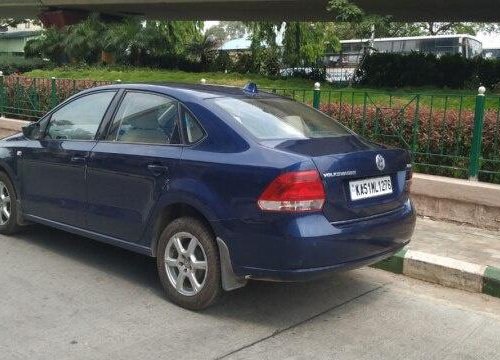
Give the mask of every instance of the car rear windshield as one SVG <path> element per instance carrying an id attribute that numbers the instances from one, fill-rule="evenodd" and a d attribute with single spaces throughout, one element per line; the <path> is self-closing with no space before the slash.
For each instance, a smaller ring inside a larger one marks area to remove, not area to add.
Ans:
<path id="1" fill-rule="evenodd" d="M 213 98 L 212 101 L 226 112 L 258 139 L 263 140 L 290 139 L 299 139 L 335 137 L 348 135 L 352 133 L 333 119 L 318 111 L 312 108 L 292 100 L 281 98 Z"/>

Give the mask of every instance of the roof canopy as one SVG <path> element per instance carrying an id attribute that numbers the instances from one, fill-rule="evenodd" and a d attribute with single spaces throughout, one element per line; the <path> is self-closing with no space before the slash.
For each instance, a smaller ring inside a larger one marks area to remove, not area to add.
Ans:
<path id="1" fill-rule="evenodd" d="M 330 21 L 335 19 L 335 15 L 325 10 L 328 0 L 140 0 L 0 0 L 0 13 L 2 17 L 11 16 L 35 16 L 44 11 L 58 9 L 93 11 L 116 15 L 137 15 L 154 19 L 218 20 L 279 20 Z M 368 12 L 393 16 L 395 20 L 408 21 L 471 21 L 494 22 L 500 21 L 500 13 L 498 9 L 498 1 L 491 0 L 353 0 Z"/>

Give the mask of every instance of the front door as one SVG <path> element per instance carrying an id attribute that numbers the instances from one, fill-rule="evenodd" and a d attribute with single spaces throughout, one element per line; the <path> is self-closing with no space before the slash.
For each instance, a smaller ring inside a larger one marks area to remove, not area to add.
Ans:
<path id="1" fill-rule="evenodd" d="M 117 91 L 101 91 L 76 98 L 58 109 L 50 116 L 44 134 L 40 140 L 33 140 L 18 154 L 22 165 L 22 205 L 24 214 L 81 228 L 85 227 L 86 189 L 85 179 L 86 165 L 92 148 L 96 145 L 95 136 L 102 120 Z"/>
<path id="2" fill-rule="evenodd" d="M 147 92 L 127 91 L 110 125 L 105 140 L 99 142 L 92 151 L 88 167 L 87 181 L 88 187 L 88 210 L 87 217 L 89 230 L 128 242 L 138 242 L 144 230 L 153 208 L 161 193 L 168 190 L 169 183 L 177 172 L 182 151 L 179 125 L 177 101 L 162 95 Z"/>

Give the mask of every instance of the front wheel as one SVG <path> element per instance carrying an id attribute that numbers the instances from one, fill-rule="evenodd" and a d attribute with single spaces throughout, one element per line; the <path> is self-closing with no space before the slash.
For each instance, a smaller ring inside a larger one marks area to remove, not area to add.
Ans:
<path id="1" fill-rule="evenodd" d="M 208 307 L 214 303 L 222 292 L 221 283 L 220 263 L 218 250 L 214 237 L 208 228 L 199 220 L 191 217 L 177 218 L 165 228 L 159 239 L 157 257 L 157 267 L 160 279 L 168 298 L 175 303 L 190 310 L 200 310 Z"/>
<path id="2" fill-rule="evenodd" d="M 10 179 L 6 173 L 0 171 L 0 234 L 13 234 L 19 230 L 19 226 L 17 222 L 17 199 L 15 191 L 12 183 Z"/>

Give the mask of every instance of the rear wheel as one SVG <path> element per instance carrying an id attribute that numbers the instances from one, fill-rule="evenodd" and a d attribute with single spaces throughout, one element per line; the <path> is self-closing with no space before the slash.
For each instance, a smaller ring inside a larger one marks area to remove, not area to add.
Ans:
<path id="1" fill-rule="evenodd" d="M 221 283 L 220 264 L 218 252 L 214 237 L 208 228 L 200 220 L 189 217 L 183 217 L 175 220 L 167 226 L 161 235 L 158 243 L 157 266 L 160 279 L 168 298 L 175 303 L 185 308 L 193 310 L 201 310 L 213 304 L 222 292 Z"/>
<path id="2" fill-rule="evenodd" d="M 9 177 L 4 172 L 0 172 L 0 234 L 13 234 L 19 230 L 19 226 L 17 223 L 17 199 L 15 191 L 12 183 Z"/>

